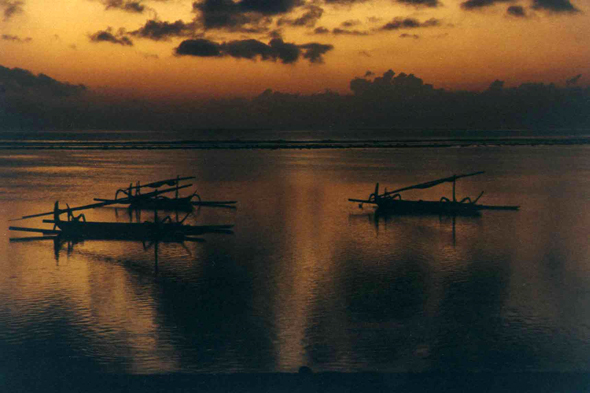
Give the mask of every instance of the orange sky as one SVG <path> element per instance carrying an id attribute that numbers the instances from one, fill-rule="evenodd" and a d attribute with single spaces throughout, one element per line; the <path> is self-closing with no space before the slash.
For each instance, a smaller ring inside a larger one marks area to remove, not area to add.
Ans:
<path id="1" fill-rule="evenodd" d="M 378 75 L 389 69 L 399 72 L 412 73 L 435 86 L 450 89 L 483 90 L 495 79 L 505 80 L 507 87 L 533 81 L 563 85 L 567 79 L 582 73 L 578 83 L 585 86 L 590 65 L 590 20 L 581 0 L 471 0 L 463 3 L 459 0 L 355 0 L 201 0 L 197 2 L 175 0 L 0 0 L 0 65 L 11 68 L 17 67 L 48 75 L 60 81 L 85 85 L 94 90 L 129 94 L 138 97 L 177 99 L 192 97 L 254 96 L 269 88 L 277 91 L 311 93 L 328 89 L 347 94 L 350 80 L 371 71 Z M 174 55 L 183 41 L 197 42 L 219 50 L 218 56 L 202 57 L 198 50 L 181 56 Z M 169 26 L 176 21 L 184 29 L 157 36 L 141 37 L 139 31 L 149 20 L 159 27 Z M 290 50 L 300 51 L 297 61 L 282 61 L 280 48 L 268 46 L 273 37 L 280 37 Z M 326 45 L 311 60 L 304 57 L 310 43 Z M 242 58 L 236 58 L 227 42 L 239 42 Z M 206 11 L 217 7 L 217 14 Z"/>

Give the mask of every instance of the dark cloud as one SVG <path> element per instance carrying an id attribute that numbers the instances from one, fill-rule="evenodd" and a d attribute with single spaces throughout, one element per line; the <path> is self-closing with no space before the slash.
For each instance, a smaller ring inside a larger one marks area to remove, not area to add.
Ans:
<path id="1" fill-rule="evenodd" d="M 175 50 L 176 55 L 180 56 L 185 55 L 201 57 L 218 57 L 222 56 L 221 45 L 211 41 L 204 39 L 193 39 L 183 41 Z"/>
<path id="2" fill-rule="evenodd" d="M 200 21 L 205 29 L 218 28 L 234 28 L 254 22 L 250 18 L 240 13 L 237 5 L 231 0 L 203 0 L 202 2 L 193 2 L 193 11 L 199 13 L 200 13 Z"/>
<path id="3" fill-rule="evenodd" d="M 268 45 L 254 39 L 239 41 L 233 41 L 220 45 L 223 48 L 224 54 L 236 58 L 241 58 L 254 59 L 258 57 L 264 61 L 269 60 L 274 61 L 279 60 L 285 64 L 293 63 L 298 60 L 301 52 L 298 46 L 290 43 L 286 43 L 280 38 L 275 38 L 270 41 Z"/>
<path id="4" fill-rule="evenodd" d="M 19 130 L 23 132 L 30 130 L 53 129 L 64 129 L 65 125 L 70 126 L 74 120 L 79 119 L 86 121 L 91 116 L 92 106 L 86 100 L 90 91 L 83 85 L 76 85 L 56 80 L 44 74 L 36 75 L 27 70 L 16 68 L 11 69 L 0 66 L 0 130 Z M 101 114 L 97 112 L 97 118 L 100 118 Z"/>
<path id="5" fill-rule="evenodd" d="M 3 40 L 16 42 L 21 43 L 27 43 L 33 40 L 29 37 L 25 38 L 21 38 L 17 36 L 14 35 L 2 34 L 0 37 Z"/>
<path id="6" fill-rule="evenodd" d="M 132 46 L 133 42 L 121 31 L 115 34 L 113 34 L 112 28 L 108 27 L 107 30 L 98 31 L 94 33 L 89 35 L 90 41 L 95 43 L 104 42 L 108 42 L 125 46 Z"/>
<path id="7" fill-rule="evenodd" d="M 348 20 L 341 23 L 339 27 L 335 28 L 330 31 L 330 30 L 324 27 L 319 27 L 314 30 L 313 33 L 319 35 L 326 34 L 341 35 L 362 36 L 366 36 L 370 34 L 368 31 L 353 29 L 349 28 L 362 24 L 362 22 L 358 20 Z"/>
<path id="8" fill-rule="evenodd" d="M 153 20 L 148 20 L 143 27 L 135 31 L 128 33 L 138 37 L 159 41 L 162 40 L 167 40 L 172 37 L 185 37 L 193 35 L 195 28 L 194 23 L 185 23 L 180 20 L 172 23 L 163 21 Z"/>
<path id="9" fill-rule="evenodd" d="M 317 43 L 310 43 L 298 46 L 303 50 L 303 58 L 308 59 L 312 63 L 323 63 L 323 55 L 334 48 L 332 45 L 321 44 Z"/>
<path id="10" fill-rule="evenodd" d="M 400 38 L 408 38 L 419 39 L 420 37 L 419 35 L 413 34 L 409 34 L 405 33 L 400 35 Z"/>
<path id="11" fill-rule="evenodd" d="M 258 55 L 263 60 L 275 59 L 273 49 L 268 45 L 253 39 L 247 39 L 249 40 L 235 41 L 231 41 L 223 45 L 224 51 L 229 56 L 237 58 L 255 59 Z"/>
<path id="12" fill-rule="evenodd" d="M 319 27 L 315 29 L 314 30 L 314 34 L 327 34 L 331 31 L 330 30 L 324 27 Z"/>
<path id="13" fill-rule="evenodd" d="M 139 1 L 115 0 L 103 0 L 103 4 L 105 5 L 105 9 L 109 10 L 112 9 L 116 9 L 121 10 L 132 13 L 143 13 L 147 8 Z"/>
<path id="14" fill-rule="evenodd" d="M 268 33 L 268 36 L 271 38 L 282 38 L 282 34 L 280 30 L 273 30 Z"/>
<path id="15" fill-rule="evenodd" d="M 4 21 L 7 21 L 15 15 L 23 12 L 24 1 L 16 0 L 0 0 L 0 8 L 3 9 Z"/>
<path id="16" fill-rule="evenodd" d="M 286 43 L 280 38 L 275 38 L 270 41 L 269 46 L 274 54 L 272 57 L 280 59 L 284 64 L 293 63 L 297 61 L 300 54 L 300 50 L 298 46 L 294 44 L 290 43 Z"/>
<path id="17" fill-rule="evenodd" d="M 426 7 L 433 8 L 438 7 L 442 5 L 438 0 L 397 0 L 397 2 L 403 4 L 416 7 Z"/>
<path id="18" fill-rule="evenodd" d="M 266 15 L 274 15 L 283 14 L 289 12 L 296 7 L 301 6 L 306 2 L 304 0 L 242 0 L 237 3 L 237 7 L 244 12 L 257 12 Z"/>
<path id="19" fill-rule="evenodd" d="M 566 81 L 566 86 L 572 86 L 576 85 L 579 80 L 582 76 L 582 74 L 579 74 L 567 80 Z"/>
<path id="20" fill-rule="evenodd" d="M 521 6 L 511 6 L 507 8 L 507 14 L 511 16 L 520 18 L 524 18 L 526 17 L 526 13 L 523 7 Z"/>
<path id="21" fill-rule="evenodd" d="M 496 4 L 497 3 L 505 3 L 514 1 L 512 0 L 468 0 L 462 3 L 461 2 L 461 7 L 465 10 L 474 10 L 492 6 Z"/>
<path id="22" fill-rule="evenodd" d="M 349 20 L 342 22 L 340 26 L 346 28 L 348 28 L 360 25 L 362 23 L 358 20 Z"/>
<path id="23" fill-rule="evenodd" d="M 198 20 L 205 29 L 226 29 L 238 31 L 258 32 L 262 32 L 266 30 L 272 21 L 271 17 L 289 13 L 295 8 L 305 4 L 304 0 L 277 0 L 273 1 L 265 0 L 243 0 L 236 2 L 229 0 L 203 0 L 193 3 L 193 11 L 200 14 Z M 317 15 L 318 9 L 314 9 L 310 11 L 314 6 L 308 6 L 309 15 L 303 18 L 300 23 L 311 23 Z"/>
<path id="24" fill-rule="evenodd" d="M 285 64 L 295 63 L 301 57 L 308 60 L 312 63 L 322 63 L 324 54 L 334 48 L 330 45 L 326 45 L 317 43 L 311 43 L 300 45 L 285 42 L 280 38 L 274 38 L 267 44 L 253 39 L 232 41 L 220 44 L 206 39 L 185 40 L 176 48 L 175 53 L 180 56 L 187 55 L 201 57 L 223 57 L 227 56 L 239 59 L 242 58 L 253 60 L 258 58 L 264 61 L 279 61 Z"/>
<path id="25" fill-rule="evenodd" d="M 306 10 L 304 14 L 297 18 L 281 18 L 277 21 L 277 25 L 280 26 L 285 24 L 290 25 L 296 27 L 314 27 L 317 22 L 322 16 L 324 11 L 321 7 L 314 5 L 310 5 L 305 8 Z"/>
<path id="26" fill-rule="evenodd" d="M 334 5 L 344 5 L 349 6 L 354 4 L 363 3 L 371 0 L 325 0 L 323 1 L 327 4 Z"/>
<path id="27" fill-rule="evenodd" d="M 569 0 L 533 0 L 533 9 L 542 10 L 554 13 L 578 13 L 581 11 L 573 5 Z"/>
<path id="28" fill-rule="evenodd" d="M 35 75 L 27 70 L 17 68 L 9 69 L 0 65 L 0 83 L 4 88 L 5 91 L 20 93 L 28 92 L 41 94 L 44 96 L 67 96 L 76 95 L 86 90 L 85 85 L 73 85 L 68 83 L 60 82 L 44 74 Z"/>
<path id="29" fill-rule="evenodd" d="M 492 92 L 497 92 L 501 91 L 504 87 L 505 82 L 500 80 L 495 80 L 495 81 L 491 83 L 487 90 L 487 91 Z"/>
<path id="30" fill-rule="evenodd" d="M 345 35 L 364 36 L 368 35 L 370 34 L 366 31 L 352 30 L 343 29 L 339 28 L 335 28 L 332 30 L 332 34 L 337 35 Z"/>
<path id="31" fill-rule="evenodd" d="M 402 29 L 421 28 L 439 26 L 440 24 L 440 20 L 432 18 L 424 22 L 420 22 L 416 19 L 412 18 L 404 18 L 396 17 L 390 22 L 381 27 L 381 30 L 397 30 Z"/>
<path id="32" fill-rule="evenodd" d="M 404 96 L 408 97 L 433 91 L 433 86 L 428 84 L 424 84 L 422 79 L 416 77 L 412 74 L 408 75 L 403 72 L 396 76 L 392 70 L 389 70 L 380 77 L 375 77 L 373 81 L 363 78 L 355 78 L 350 83 L 350 88 L 355 95 L 362 96 L 368 95 L 373 96 Z"/>
<path id="33" fill-rule="evenodd" d="M 201 15 L 197 19 L 204 29 L 224 29 L 232 31 L 253 32 L 265 32 L 272 21 L 273 20 L 259 13 L 245 13 L 231 0 L 204 0 L 202 1 L 193 3 L 193 11 Z"/>

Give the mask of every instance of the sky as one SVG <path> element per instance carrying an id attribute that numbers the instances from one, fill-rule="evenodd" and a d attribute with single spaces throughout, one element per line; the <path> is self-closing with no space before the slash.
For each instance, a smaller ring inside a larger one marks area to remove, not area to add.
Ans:
<path id="1" fill-rule="evenodd" d="M 365 75 L 368 71 L 379 74 L 391 69 L 396 72 L 412 73 L 437 87 L 451 89 L 482 90 L 497 78 L 511 85 L 526 82 L 562 83 L 578 74 L 587 75 L 590 67 L 590 20 L 583 0 L 439 0 L 203 0 L 197 1 L 159 0 L 0 0 L 1 21 L 0 66 L 25 69 L 73 84 L 83 84 L 94 89 L 110 89 L 150 97 L 195 97 L 254 96 L 267 88 L 287 92 L 311 93 L 327 89 L 345 93 L 352 77 Z"/>
<path id="2" fill-rule="evenodd" d="M 251 99 L 270 89 L 275 92 L 309 95 L 328 92 L 351 94 L 351 83 L 360 77 L 370 82 L 392 70 L 394 75 L 411 74 L 438 90 L 484 92 L 496 80 L 507 88 L 534 83 L 587 87 L 590 82 L 590 18 L 586 0 L 196 0 L 0 0 L 0 66 L 9 69 L 22 69 L 34 75 L 42 75 L 69 86 L 83 85 L 86 90 L 102 96 L 101 100 L 143 100 L 164 105 L 187 105 L 205 100 L 243 97 Z"/>

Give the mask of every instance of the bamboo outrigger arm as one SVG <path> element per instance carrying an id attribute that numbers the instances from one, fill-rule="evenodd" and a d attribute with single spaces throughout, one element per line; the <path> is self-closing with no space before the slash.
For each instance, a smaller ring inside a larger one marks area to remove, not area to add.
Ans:
<path id="1" fill-rule="evenodd" d="M 178 187 L 170 188 L 162 190 L 158 190 L 135 197 L 131 198 L 127 197 L 119 199 L 107 201 L 76 207 L 64 209 L 59 209 L 60 213 L 72 212 L 77 211 L 90 209 L 116 204 L 125 203 L 129 203 L 137 198 L 148 198 L 156 196 L 165 193 L 171 192 L 177 189 L 181 189 L 186 188 L 192 186 L 192 184 L 189 184 Z M 14 221 L 31 218 L 46 216 L 54 214 L 54 211 L 24 216 L 23 217 L 9 220 L 10 221 Z"/>
<path id="2" fill-rule="evenodd" d="M 117 190 L 115 195 L 115 199 L 118 199 L 118 194 L 121 193 L 129 197 L 133 197 L 132 192 L 135 191 L 135 196 L 140 196 L 141 192 L 140 190 L 147 187 L 152 188 L 159 188 L 165 185 L 171 186 L 178 186 L 181 181 L 190 180 L 196 178 L 193 176 L 186 177 L 178 177 L 145 184 L 141 185 L 139 180 L 134 187 L 131 183 L 128 188 L 122 188 Z"/>
<path id="3" fill-rule="evenodd" d="M 381 197 L 393 194 L 412 189 L 426 189 L 447 182 L 452 182 L 454 183 L 457 179 L 466 177 L 473 176 L 485 173 L 485 171 L 480 171 L 472 173 L 461 175 L 454 175 L 450 177 L 440 179 L 428 182 L 418 184 L 406 187 L 391 191 L 385 193 L 380 195 Z"/>

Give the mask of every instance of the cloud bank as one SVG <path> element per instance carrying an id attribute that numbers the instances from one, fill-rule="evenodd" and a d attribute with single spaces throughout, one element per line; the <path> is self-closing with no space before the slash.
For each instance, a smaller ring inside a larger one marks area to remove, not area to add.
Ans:
<path id="1" fill-rule="evenodd" d="M 309 129 L 392 128 L 413 129 L 511 129 L 590 128 L 590 87 L 580 87 L 584 75 L 575 75 L 565 81 L 563 87 L 541 83 L 526 83 L 508 89 L 502 81 L 495 79 L 484 92 L 450 91 L 436 88 L 415 75 L 388 71 L 379 76 L 370 71 L 350 81 L 350 94 L 341 94 L 329 91 L 308 95 L 284 93 L 267 89 L 252 99 L 223 99 L 194 102 L 152 102 L 144 100 L 127 100 L 105 97 L 82 86 L 60 82 L 42 74 L 36 76 L 25 70 L 0 67 L 0 129 L 21 131 L 45 129 L 78 129 L 179 130 L 229 128 Z M 230 52 L 236 57 L 247 58 L 269 50 L 269 45 L 252 42 L 235 42 L 222 48 L 204 42 L 199 52 L 213 56 Z M 306 47 L 306 54 L 310 59 L 314 57 L 318 48 Z"/>

